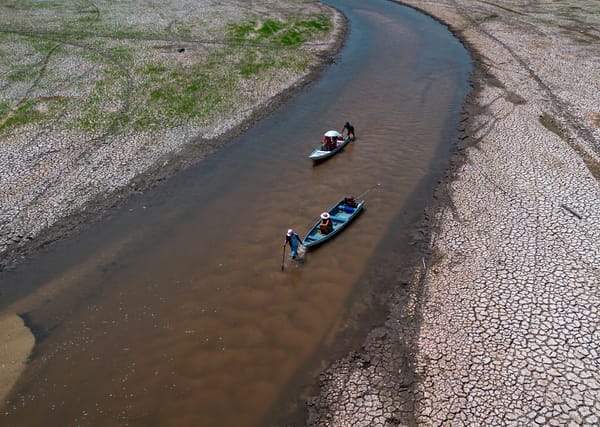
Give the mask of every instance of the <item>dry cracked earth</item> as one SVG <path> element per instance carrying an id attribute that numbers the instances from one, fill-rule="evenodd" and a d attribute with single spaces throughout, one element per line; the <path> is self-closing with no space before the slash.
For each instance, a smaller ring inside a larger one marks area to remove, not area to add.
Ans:
<path id="1" fill-rule="evenodd" d="M 489 2 L 465 0 L 428 1 L 410 0 L 402 1 L 446 23 L 472 53 L 476 68 L 462 123 L 464 131 L 447 181 L 438 190 L 438 205 L 428 212 L 430 237 L 423 247 L 423 264 L 417 267 L 409 290 L 398 288 L 390 298 L 390 314 L 385 325 L 371 333 L 361 350 L 337 362 L 321 375 L 321 395 L 311 401 L 310 425 L 331 426 L 457 425 L 560 426 L 594 426 L 600 423 L 600 335 L 599 331 L 600 267 L 600 4 L 593 1 Z"/>

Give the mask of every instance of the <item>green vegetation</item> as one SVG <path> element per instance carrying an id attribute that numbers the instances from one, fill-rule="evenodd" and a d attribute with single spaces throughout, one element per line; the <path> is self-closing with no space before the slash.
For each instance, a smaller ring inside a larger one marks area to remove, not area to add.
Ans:
<path id="1" fill-rule="evenodd" d="M 92 4 L 10 0 L 0 3 L 0 24 L 9 29 L 0 34 L 0 71 L 6 83 L 0 94 L 0 135 L 21 125 L 41 121 L 47 127 L 68 128 L 94 134 L 101 132 L 117 133 L 132 128 L 136 130 L 162 129 L 180 125 L 208 125 L 218 117 L 226 117 L 241 105 L 251 105 L 254 94 L 248 94 L 248 79 L 256 86 L 290 72 L 306 71 L 310 62 L 310 55 L 301 48 L 304 42 L 322 39 L 330 30 L 331 24 L 326 15 L 294 15 L 279 19 L 254 17 L 222 27 L 206 26 L 202 16 L 184 15 L 185 19 L 147 16 L 139 20 L 120 19 L 140 12 L 138 4 L 127 1 L 101 0 Z M 225 44 L 196 44 L 198 40 L 225 41 Z M 186 43 L 186 50 L 178 53 L 175 48 L 179 42 Z"/>
<path id="2" fill-rule="evenodd" d="M 10 104 L 6 101 L 0 101 L 0 120 L 5 116 L 8 114 L 10 108 Z"/>
<path id="3" fill-rule="evenodd" d="M 130 48 L 123 46 L 117 46 L 109 49 L 108 50 L 112 58 L 116 59 L 124 63 L 131 63 L 134 59 Z"/>
<path id="4" fill-rule="evenodd" d="M 95 86 L 86 100 L 81 104 L 79 113 L 70 127 L 82 130 L 88 132 L 97 131 L 102 129 L 118 131 L 119 117 L 123 87 L 125 83 L 125 77 L 119 68 L 114 68 L 106 70 L 103 78 L 96 81 Z M 110 104 L 115 106 L 109 109 Z"/>
<path id="5" fill-rule="evenodd" d="M 238 24 L 231 24 L 229 28 L 230 36 L 231 40 L 241 43 L 260 43 L 291 47 L 300 45 L 304 42 L 311 39 L 315 34 L 329 31 L 330 27 L 330 23 L 326 16 L 320 15 L 315 15 L 309 20 L 292 20 L 284 22 L 268 19 L 261 23 L 254 20 Z"/>
<path id="6" fill-rule="evenodd" d="M 259 24 L 256 20 L 251 20 L 237 24 L 229 25 L 229 39 L 239 43 L 263 45 L 273 48 L 298 48 L 317 34 L 329 31 L 330 23 L 326 16 L 319 15 L 307 20 L 290 20 L 285 22 L 268 19 Z M 243 51 L 235 66 L 241 76 L 246 79 L 255 77 L 261 73 L 273 68 L 290 68 L 297 71 L 305 70 L 308 65 L 308 59 L 297 49 L 295 54 L 290 55 L 290 50 L 272 49 L 264 48 L 260 49 L 254 48 Z"/>
<path id="7" fill-rule="evenodd" d="M 28 99 L 16 108 L 11 109 L 7 102 L 0 102 L 0 132 L 7 129 L 34 122 L 45 123 L 49 120 L 55 119 L 64 109 L 68 104 L 68 100 L 63 98 L 53 98 L 49 99 Z"/>
<path id="8" fill-rule="evenodd" d="M 185 68 L 170 70 L 164 66 L 148 65 L 142 74 L 146 76 L 146 82 L 137 89 L 138 99 L 143 99 L 144 107 L 135 112 L 135 118 L 133 124 L 136 129 L 152 128 L 177 125 L 184 121 L 192 120 L 203 123 L 213 114 L 226 108 L 232 95 L 234 84 L 234 80 L 225 74 L 215 73 L 215 62 L 211 68 L 210 64 L 201 64 Z"/>
<path id="9" fill-rule="evenodd" d="M 3 121 L 0 121 L 0 132 L 6 128 L 17 126 L 35 121 L 39 121 L 43 119 L 43 114 L 38 111 L 37 107 L 37 102 L 33 100 L 27 100 L 17 108 L 10 113 L 3 116 L 7 118 Z"/>
<path id="10" fill-rule="evenodd" d="M 30 81 L 34 79 L 38 76 L 39 72 L 39 68 L 26 64 L 16 66 L 4 77 L 9 81 L 13 82 L 26 81 Z"/>

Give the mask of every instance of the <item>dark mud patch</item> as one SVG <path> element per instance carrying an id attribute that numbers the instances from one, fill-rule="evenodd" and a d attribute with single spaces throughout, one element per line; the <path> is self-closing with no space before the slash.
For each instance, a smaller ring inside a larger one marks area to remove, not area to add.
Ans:
<path id="1" fill-rule="evenodd" d="M 548 130 L 553 133 L 560 137 L 563 141 L 568 142 L 569 140 L 567 131 L 562 127 L 554 117 L 547 113 L 543 113 L 539 118 L 540 123 Z"/>
<path id="2" fill-rule="evenodd" d="M 543 113 L 539 118 L 540 123 L 548 130 L 559 136 L 562 140 L 570 144 L 570 145 L 578 154 L 586 165 L 592 175 L 600 182 L 600 162 L 596 161 L 584 148 L 577 144 L 570 138 L 567 130 L 552 116 L 547 113 Z"/>
<path id="3" fill-rule="evenodd" d="M 527 103 L 526 99 L 519 95 L 513 92 L 507 90 L 506 94 L 505 99 L 515 105 L 522 105 Z"/>
<path id="4" fill-rule="evenodd" d="M 573 147 L 580 156 L 586 165 L 590 172 L 599 183 L 600 181 L 600 162 L 597 161 L 591 156 L 585 150 L 579 146 L 573 144 Z"/>

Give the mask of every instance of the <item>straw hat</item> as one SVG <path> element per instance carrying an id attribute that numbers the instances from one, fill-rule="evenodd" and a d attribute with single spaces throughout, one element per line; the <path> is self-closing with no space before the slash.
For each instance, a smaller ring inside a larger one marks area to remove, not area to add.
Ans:
<path id="1" fill-rule="evenodd" d="M 325 219 L 325 220 L 329 218 L 330 217 L 329 213 L 325 212 L 323 212 L 320 217 L 322 218 L 320 219 Z"/>

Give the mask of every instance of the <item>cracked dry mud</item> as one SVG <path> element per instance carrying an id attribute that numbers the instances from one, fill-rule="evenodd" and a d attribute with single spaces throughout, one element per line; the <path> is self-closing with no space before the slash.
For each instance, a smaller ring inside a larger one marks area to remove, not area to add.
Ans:
<path id="1" fill-rule="evenodd" d="M 391 297 L 390 314 L 387 323 L 369 335 L 361 350 L 336 363 L 320 376 L 321 393 L 311 401 L 309 425 L 334 426 L 457 425 L 580 425 L 593 426 L 600 423 L 600 334 L 598 329 L 600 300 L 600 136 L 598 121 L 600 109 L 600 4 L 593 1 L 539 2 L 419 1 L 402 1 L 447 23 L 472 53 L 477 67 L 473 77 L 474 89 L 465 108 L 462 136 L 449 178 L 438 190 L 439 204 L 428 212 L 431 234 L 425 251 L 434 254 L 416 270 L 409 292 L 403 297 L 399 288 Z"/>

